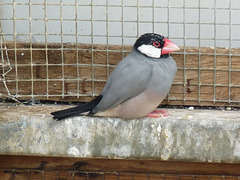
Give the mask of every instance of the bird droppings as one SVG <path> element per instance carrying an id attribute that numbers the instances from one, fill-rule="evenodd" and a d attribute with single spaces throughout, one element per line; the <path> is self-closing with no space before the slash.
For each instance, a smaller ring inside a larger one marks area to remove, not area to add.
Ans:
<path id="1" fill-rule="evenodd" d="M 161 133 L 161 125 L 159 124 L 157 128 L 157 132 L 160 133 Z"/>
<path id="2" fill-rule="evenodd" d="M 76 147 L 72 146 L 72 147 L 68 149 L 67 154 L 75 156 L 79 156 L 79 154 L 80 154 L 78 149 Z"/>
<path id="3" fill-rule="evenodd" d="M 56 156 L 89 158 L 93 157 L 106 158 L 138 158 L 162 160 L 172 160 L 206 162 L 227 162 L 231 163 L 235 162 L 240 163 L 240 111 L 204 110 L 198 110 L 190 111 L 187 109 L 171 109 L 171 113 L 168 117 L 160 118 L 143 118 L 128 121 L 117 118 L 104 118 L 80 116 L 69 118 L 63 121 L 57 122 L 48 114 L 54 110 L 60 109 L 60 107 L 55 105 L 47 106 L 34 105 L 36 106 L 26 106 L 4 107 L 0 108 L 0 137 L 0 154 L 25 155 Z"/>
<path id="4" fill-rule="evenodd" d="M 188 109 L 188 110 L 193 111 L 194 109 L 193 105 L 192 107 L 191 105 Z"/>
<path id="5" fill-rule="evenodd" d="M 190 114 L 187 114 L 183 116 L 182 119 L 189 120 L 193 119 L 194 117 L 194 116 Z"/>
<path id="6" fill-rule="evenodd" d="M 231 107 L 226 107 L 226 111 L 231 111 Z"/>

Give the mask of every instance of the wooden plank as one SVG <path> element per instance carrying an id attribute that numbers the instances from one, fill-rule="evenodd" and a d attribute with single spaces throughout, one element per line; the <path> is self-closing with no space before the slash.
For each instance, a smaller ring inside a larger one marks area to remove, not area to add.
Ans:
<path id="1" fill-rule="evenodd" d="M 134 179 L 134 174 L 132 173 L 121 173 L 120 177 L 119 175 L 119 180 L 130 180 Z"/>
<path id="2" fill-rule="evenodd" d="M 92 94 L 99 94 L 102 90 L 109 74 L 114 68 L 114 67 L 123 57 L 122 49 L 129 52 L 132 46 L 126 46 L 108 45 L 94 45 L 86 44 L 81 44 L 77 47 L 73 44 L 68 44 L 50 43 L 47 48 L 44 44 L 34 42 L 31 53 L 29 43 L 19 42 L 16 45 L 16 56 L 15 58 L 14 44 L 10 42 L 7 44 L 9 57 L 13 68 L 7 75 L 8 87 L 11 93 L 19 95 L 19 99 L 28 99 L 23 95 L 38 95 L 37 99 L 42 100 L 65 101 L 73 101 L 77 102 L 88 101 L 92 100 Z M 214 49 L 210 48 L 200 48 L 190 47 L 185 49 L 185 68 L 184 65 L 184 54 L 172 54 L 177 63 L 179 69 L 176 76 L 173 87 L 171 88 L 169 98 L 173 100 L 163 102 L 164 105 L 183 105 L 214 106 L 240 106 L 240 102 L 232 103 L 220 102 L 214 103 L 214 97 L 220 101 L 228 101 L 229 97 L 234 101 L 240 101 L 240 87 L 232 87 L 229 92 L 229 84 L 236 86 L 240 85 L 239 79 L 240 71 L 233 71 L 229 73 L 230 64 L 232 70 L 240 70 L 240 49 L 231 49 L 231 63 L 229 57 L 229 49 L 220 48 L 216 49 L 216 53 L 221 53 L 221 55 L 214 56 Z M 1 81 L 0 84 L 0 93 L 6 94 L 6 91 Z M 214 92 L 214 83 L 216 83 L 216 88 Z M 216 75 L 214 69 L 216 63 Z M 110 66 L 106 65 L 108 60 Z M 125 57 L 128 52 L 124 52 Z M 48 92 L 49 97 L 45 96 Z M 62 98 L 63 93 L 66 97 Z M 76 48 L 78 48 L 78 57 L 77 52 Z M 80 94 L 79 98 L 75 97 Z M 197 86 L 200 82 L 201 86 Z M 61 95 L 57 97 L 53 95 Z"/>
<path id="3" fill-rule="evenodd" d="M 213 163 L 176 162 L 170 161 L 143 160 L 115 159 L 91 159 L 56 157 L 43 157 L 37 156 L 33 157 L 27 156 L 13 156 L 7 155 L 5 156 L 0 156 L 0 169 L 5 169 L 8 173 L 5 174 L 11 174 L 10 170 L 15 169 L 15 171 L 21 170 L 30 171 L 36 171 L 34 176 L 43 176 L 38 172 L 53 171 L 61 171 L 87 172 L 115 172 L 146 173 L 147 177 L 149 173 L 171 174 L 210 175 L 240 176 L 240 164 Z"/>
<path id="4" fill-rule="evenodd" d="M 2 169 L 0 169 L 0 177 L 5 180 L 12 180 L 13 179 L 13 175 L 11 173 L 7 173 L 6 170 Z"/>
<path id="5" fill-rule="evenodd" d="M 85 180 L 89 180 L 87 179 L 96 180 L 104 180 L 102 179 L 111 180 L 130 180 L 134 179 L 141 180 L 177 180 L 181 179 L 188 180 L 204 180 L 208 179 L 215 180 L 237 180 L 240 178 L 237 176 L 213 175 L 194 175 L 172 174 L 165 174 L 143 173 L 127 173 L 109 172 L 105 173 L 103 172 L 90 172 L 84 171 L 86 172 L 70 171 L 66 172 L 62 171 L 44 171 L 26 170 L 28 171 L 22 170 L 14 170 L 10 171 L 6 170 L 0 170 L 1 179 L 8 180 L 14 179 L 21 180 L 27 180 L 25 179 L 33 180 L 31 179 L 38 180 L 46 179 L 49 180 L 64 179 Z"/>

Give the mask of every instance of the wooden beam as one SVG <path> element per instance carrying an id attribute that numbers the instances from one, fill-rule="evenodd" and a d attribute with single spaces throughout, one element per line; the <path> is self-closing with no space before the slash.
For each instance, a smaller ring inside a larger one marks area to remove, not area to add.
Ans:
<path id="1" fill-rule="evenodd" d="M 80 158 L 53 157 L 29 156 L 17 156 L 5 155 L 0 157 L 0 169 L 3 170 L 1 174 L 11 174 L 14 169 L 16 173 L 24 170 L 27 171 L 56 171 L 60 172 L 62 171 L 67 172 L 74 171 L 79 173 L 88 172 L 107 172 L 130 173 L 145 173 L 172 174 L 199 175 L 215 175 L 236 176 L 240 176 L 240 164 L 214 163 L 183 162 L 166 161 L 148 160 L 117 159 L 102 159 L 96 158 L 92 159 Z"/>

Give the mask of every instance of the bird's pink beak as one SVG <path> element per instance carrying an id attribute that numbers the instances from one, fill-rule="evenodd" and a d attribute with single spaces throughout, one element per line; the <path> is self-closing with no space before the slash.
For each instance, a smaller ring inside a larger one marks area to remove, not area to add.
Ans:
<path id="1" fill-rule="evenodd" d="M 176 51 L 180 49 L 178 46 L 168 39 L 166 38 L 164 38 L 165 43 L 162 49 L 162 50 L 161 54 L 168 54 L 172 52 Z"/>

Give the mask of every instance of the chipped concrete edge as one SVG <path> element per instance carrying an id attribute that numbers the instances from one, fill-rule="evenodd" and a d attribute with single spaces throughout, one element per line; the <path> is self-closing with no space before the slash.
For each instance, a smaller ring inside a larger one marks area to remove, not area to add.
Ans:
<path id="1" fill-rule="evenodd" d="M 47 107 L 27 107 L 29 108 L 18 109 L 19 115 L 11 116 L 12 120 L 8 120 L 10 111 L 2 111 L 2 116 L 0 119 L 0 155 L 30 155 L 73 157 L 92 158 L 118 158 L 141 159 L 170 160 L 179 161 L 202 162 L 217 162 L 240 163 L 240 125 L 239 112 L 205 111 L 173 110 L 169 110 L 171 114 L 167 117 L 151 119 L 152 118 L 143 118 L 136 120 L 127 121 L 116 118 L 103 118 L 79 116 L 57 122 L 53 120 L 49 114 Z"/>

